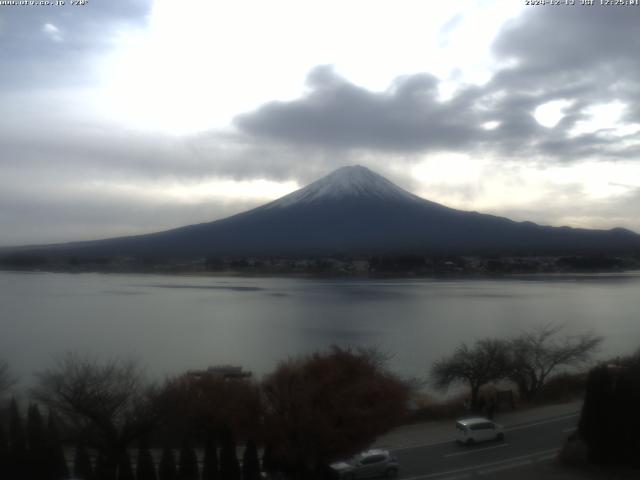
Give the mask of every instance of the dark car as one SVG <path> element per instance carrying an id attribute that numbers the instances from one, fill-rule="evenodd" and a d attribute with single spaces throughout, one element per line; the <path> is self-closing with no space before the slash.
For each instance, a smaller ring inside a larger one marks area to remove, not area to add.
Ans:
<path id="1" fill-rule="evenodd" d="M 351 460 L 333 463 L 330 467 L 337 475 L 340 480 L 351 480 L 363 478 L 385 477 L 390 478 L 396 477 L 399 471 L 399 465 L 397 459 L 386 450 L 378 449 L 373 449 L 361 453 L 357 455 Z"/>

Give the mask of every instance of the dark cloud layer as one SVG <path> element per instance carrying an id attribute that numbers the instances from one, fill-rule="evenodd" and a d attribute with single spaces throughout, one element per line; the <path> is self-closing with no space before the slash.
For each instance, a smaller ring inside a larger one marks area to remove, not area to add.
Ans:
<path id="1" fill-rule="evenodd" d="M 637 69 L 640 38 L 633 34 L 637 30 L 640 12 L 637 8 L 615 8 L 600 6 L 586 8 L 535 9 L 509 23 L 494 43 L 493 50 L 500 58 L 517 60 L 517 67 L 503 72 L 500 81 L 505 82 L 508 77 L 514 86 L 525 84 L 529 87 L 552 76 L 554 80 L 562 79 L 569 84 L 580 83 L 597 74 L 610 74 L 616 79 L 622 80 L 629 68 Z"/>
<path id="2" fill-rule="evenodd" d="M 330 67 L 322 66 L 311 72 L 308 79 L 309 93 L 296 101 L 267 103 L 256 111 L 236 117 L 235 123 L 239 130 L 250 136 L 321 148 L 354 149 L 388 152 L 426 152 L 436 150 L 493 151 L 502 155 L 516 153 L 525 158 L 535 157 L 549 161 L 572 161 L 589 158 L 635 158 L 638 149 L 622 147 L 621 140 L 640 140 L 638 135 L 614 139 L 604 131 L 573 136 L 567 135 L 578 122 L 588 119 L 587 108 L 593 105 L 618 101 L 627 104 L 626 122 L 640 121 L 640 90 L 635 80 L 640 74 L 640 38 L 636 33 L 640 12 L 637 8 L 618 9 L 595 6 L 570 8 L 544 8 L 527 12 L 507 26 L 496 39 L 493 49 L 497 59 L 510 66 L 504 67 L 483 87 L 463 87 L 450 100 L 438 101 L 438 80 L 427 73 L 400 78 L 384 93 L 375 93 L 354 85 L 336 75 Z M 544 128 L 532 117 L 536 107 L 554 100 L 568 100 L 566 115 L 555 128 Z M 501 122 L 495 130 L 482 129 L 482 124 L 490 121 Z"/>
<path id="3" fill-rule="evenodd" d="M 361 148 L 379 150 L 410 151 L 457 147 L 465 148 L 471 140 L 478 136 L 477 121 L 472 121 L 476 116 L 470 108 L 471 104 L 466 98 L 445 102 L 436 101 L 438 81 L 435 77 L 425 74 L 411 76 L 398 79 L 389 91 L 384 93 L 373 93 L 352 84 L 335 74 L 330 66 L 316 67 L 309 75 L 308 82 L 311 92 L 303 99 L 290 102 L 276 102 L 265 105 L 253 114 L 239 116 L 235 123 L 243 132 L 253 135 L 291 141 L 301 144 L 312 144 L 338 148 Z"/>

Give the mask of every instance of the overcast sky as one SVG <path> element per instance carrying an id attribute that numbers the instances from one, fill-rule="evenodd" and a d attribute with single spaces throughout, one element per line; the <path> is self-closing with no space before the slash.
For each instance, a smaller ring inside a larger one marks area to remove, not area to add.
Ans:
<path id="1" fill-rule="evenodd" d="M 545 224 L 603 228 L 621 226 L 640 232 L 640 82 L 640 7 L 525 6 L 523 0 L 454 2 L 345 0 L 333 1 L 89 0 L 85 6 L 73 6 L 69 0 L 62 6 L 0 6 L 0 245 L 89 239 L 152 231 L 220 218 L 277 198 L 347 163 L 365 165 L 420 196 L 457 208 L 491 213 Z"/>

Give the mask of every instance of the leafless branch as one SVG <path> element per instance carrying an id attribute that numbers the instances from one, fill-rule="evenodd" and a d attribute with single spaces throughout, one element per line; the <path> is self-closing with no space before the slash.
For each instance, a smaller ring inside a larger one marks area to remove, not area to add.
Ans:
<path id="1" fill-rule="evenodd" d="M 16 379 L 11 375 L 9 365 L 6 360 L 0 360 L 0 397 L 12 388 L 16 384 Z"/>

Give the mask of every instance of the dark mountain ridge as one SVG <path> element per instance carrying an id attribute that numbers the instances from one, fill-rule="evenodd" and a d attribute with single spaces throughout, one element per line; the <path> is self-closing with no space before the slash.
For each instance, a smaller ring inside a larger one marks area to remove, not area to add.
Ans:
<path id="1" fill-rule="evenodd" d="M 640 253 L 640 236 L 626 229 L 596 230 L 542 226 L 529 222 L 517 222 L 501 217 L 453 209 L 415 196 L 361 165 L 341 168 L 301 189 L 263 206 L 220 220 L 150 234 L 102 240 L 16 248 L 9 251 L 52 256 L 118 256 L 180 258 L 197 258 L 217 256 L 294 256 L 399 254 L 444 255 L 510 254 L 517 255 L 562 255 Z"/>

